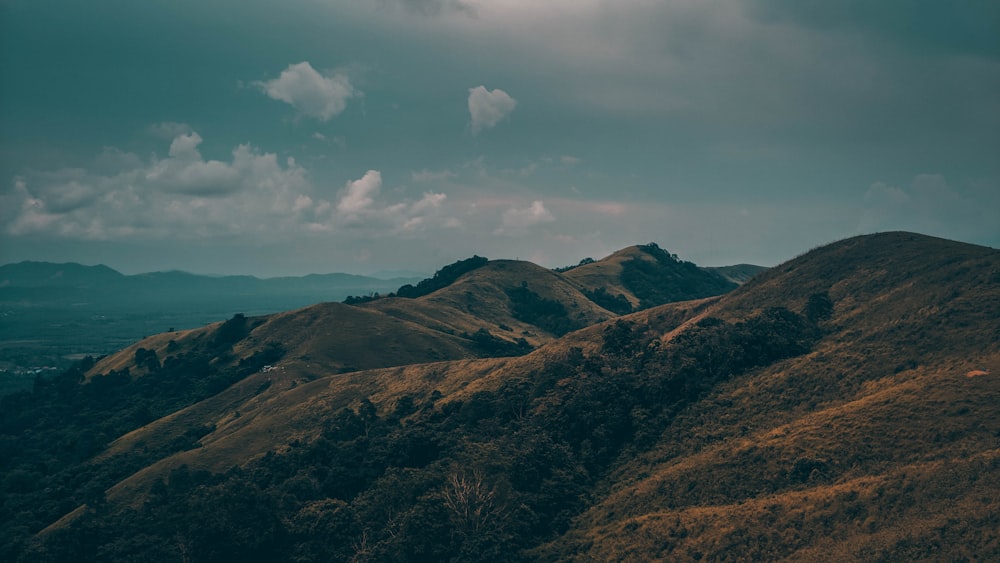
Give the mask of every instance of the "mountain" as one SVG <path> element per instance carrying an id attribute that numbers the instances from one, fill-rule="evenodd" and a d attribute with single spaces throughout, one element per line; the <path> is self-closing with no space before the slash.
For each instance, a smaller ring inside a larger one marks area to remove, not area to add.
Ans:
<path id="1" fill-rule="evenodd" d="M 1000 395 L 1000 251 L 907 233 L 884 233 L 834 242 L 760 274 L 728 293 L 659 305 L 623 316 L 579 299 L 598 286 L 615 295 L 628 289 L 613 264 L 562 275 L 520 262 L 496 261 L 477 266 L 424 296 L 378 299 L 355 305 L 328 304 L 264 317 L 238 317 L 200 329 L 152 337 L 116 355 L 38 385 L 33 393 L 4 398 L 0 411 L 1 558 L 8 560 L 186 559 L 194 561 L 439 560 L 993 560 L 998 558 Z M 519 356 L 493 357 L 475 342 L 479 328 L 498 340 L 533 334 L 535 350 Z M 568 334 L 553 318 L 591 324 Z M 588 285 L 601 273 L 617 285 Z"/>
<path id="2" fill-rule="evenodd" d="M 94 290 L 96 295 L 107 298 L 113 293 L 124 290 L 136 293 L 161 296 L 168 291 L 174 300 L 184 294 L 200 297 L 206 292 L 222 294 L 240 293 L 251 295 L 310 293 L 335 291 L 337 301 L 346 296 L 343 290 L 360 291 L 372 288 L 387 291 L 416 279 L 406 277 L 387 279 L 339 273 L 327 274 L 312 274 L 300 277 L 259 278 L 252 276 L 207 276 L 178 271 L 154 272 L 131 275 L 125 275 L 104 265 L 88 266 L 75 263 L 54 263 L 25 261 L 0 266 L 0 289 L 7 290 L 39 288 L 80 289 Z M 64 298 L 65 292 L 49 294 L 51 299 Z"/>
<path id="3" fill-rule="evenodd" d="M 88 266 L 75 263 L 63 263 L 59 264 L 45 262 L 25 261 L 14 264 L 8 264 L 0 266 L 0 288 L 15 287 L 79 287 L 83 288 L 96 287 L 102 284 L 119 282 L 126 276 L 104 265 Z"/>

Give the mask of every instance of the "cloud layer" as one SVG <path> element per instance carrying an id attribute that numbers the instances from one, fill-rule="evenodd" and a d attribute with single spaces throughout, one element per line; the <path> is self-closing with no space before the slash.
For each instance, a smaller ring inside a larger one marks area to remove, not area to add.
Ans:
<path id="1" fill-rule="evenodd" d="M 6 235 L 94 240 L 157 239 L 180 240 L 241 236 L 264 237 L 269 240 L 321 233 L 337 233 L 367 237 L 408 236 L 428 228 L 451 228 L 458 220 L 449 216 L 444 192 L 426 191 L 417 199 L 382 195 L 383 180 L 380 170 L 369 170 L 334 193 L 312 183 L 308 171 L 290 157 L 282 164 L 275 155 L 245 144 L 234 148 L 228 161 L 205 159 L 198 148 L 204 140 L 196 131 L 178 134 L 170 144 L 167 158 L 152 157 L 146 162 L 135 155 L 110 148 L 95 161 L 102 166 L 27 173 L 14 179 L 13 186 L 0 195 L 0 220 Z"/>

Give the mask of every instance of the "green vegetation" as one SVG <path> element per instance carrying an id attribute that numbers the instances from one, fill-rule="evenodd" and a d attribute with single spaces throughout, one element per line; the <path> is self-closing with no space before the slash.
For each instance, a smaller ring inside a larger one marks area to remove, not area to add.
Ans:
<path id="1" fill-rule="evenodd" d="M 623 294 L 612 294 L 605 288 L 601 287 L 594 290 L 584 290 L 583 292 L 586 297 L 598 305 L 612 312 L 623 315 L 633 312 L 633 306 Z"/>
<path id="2" fill-rule="evenodd" d="M 738 286 L 715 272 L 704 270 L 692 263 L 684 261 L 653 243 L 639 247 L 649 256 L 653 257 L 652 261 L 639 258 L 634 258 L 624 263 L 621 279 L 624 286 L 640 299 L 640 308 L 644 309 L 667 303 L 721 295 Z"/>
<path id="3" fill-rule="evenodd" d="M 561 336 L 569 332 L 583 327 L 585 325 L 570 318 L 565 306 L 560 302 L 544 298 L 529 289 L 526 282 L 522 282 L 522 286 L 504 290 L 512 303 L 512 315 L 518 320 L 536 326 L 557 336 Z"/>
<path id="4" fill-rule="evenodd" d="M 483 327 L 472 334 L 462 332 L 461 337 L 473 340 L 483 355 L 489 357 L 498 357 L 519 356 L 532 351 L 533 347 L 522 337 L 513 342 L 495 336 Z"/>

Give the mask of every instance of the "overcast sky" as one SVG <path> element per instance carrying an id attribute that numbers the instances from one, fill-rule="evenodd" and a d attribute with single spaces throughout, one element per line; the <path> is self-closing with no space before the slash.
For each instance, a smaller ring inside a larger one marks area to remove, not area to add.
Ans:
<path id="1" fill-rule="evenodd" d="M 410 269 L 427 272 L 473 254 L 562 266 L 651 240 L 699 265 L 776 264 L 818 245 L 861 233 L 901 229 L 1000 247 L 1000 3 L 993 1 L 664 0 L 238 0 L 0 0 L 0 263 L 29 259 L 106 264 L 125 272 L 177 269 L 206 273 L 292 274 Z"/>

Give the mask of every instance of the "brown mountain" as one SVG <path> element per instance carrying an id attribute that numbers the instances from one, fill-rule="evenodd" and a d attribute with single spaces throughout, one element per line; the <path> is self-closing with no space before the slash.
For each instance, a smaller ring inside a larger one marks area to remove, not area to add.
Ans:
<path id="1" fill-rule="evenodd" d="M 90 559 L 290 560 L 990 560 L 1000 557 L 998 529 L 1000 355 L 1000 251 L 907 233 L 887 233 L 839 241 L 766 271 L 727 295 L 667 304 L 617 318 L 585 298 L 596 287 L 624 296 L 625 284 L 596 286 L 594 280 L 622 278 L 613 268 L 650 254 L 636 249 L 558 275 L 522 262 L 496 262 L 464 274 L 453 284 L 417 299 L 380 299 L 355 307 L 328 304 L 263 319 L 239 319 L 190 333 L 157 336 L 95 366 L 82 392 L 109 400 L 172 369 L 188 388 L 220 389 L 184 408 L 169 410 L 163 397 L 142 413 L 107 407 L 115 418 L 147 416 L 152 420 L 98 450 L 50 460 L 67 466 L 45 482 L 82 491 L 44 514 L 68 514 L 34 539 L 5 549 L 28 560 Z M 522 357 L 480 358 L 473 329 L 510 341 L 530 334 L 541 347 Z M 49 494 L 32 493 L 29 467 L 5 468 L 6 509 Z M 5 414 L 4 426 L 35 436 L 33 422 Z M 593 325 L 558 338 L 564 320 Z M 107 415 L 83 408 L 66 426 Z M 44 397 L 78 392 L 57 381 Z M 46 403 L 33 410 L 39 419 L 61 413 Z M 637 306 L 655 294 L 631 294 Z"/>

